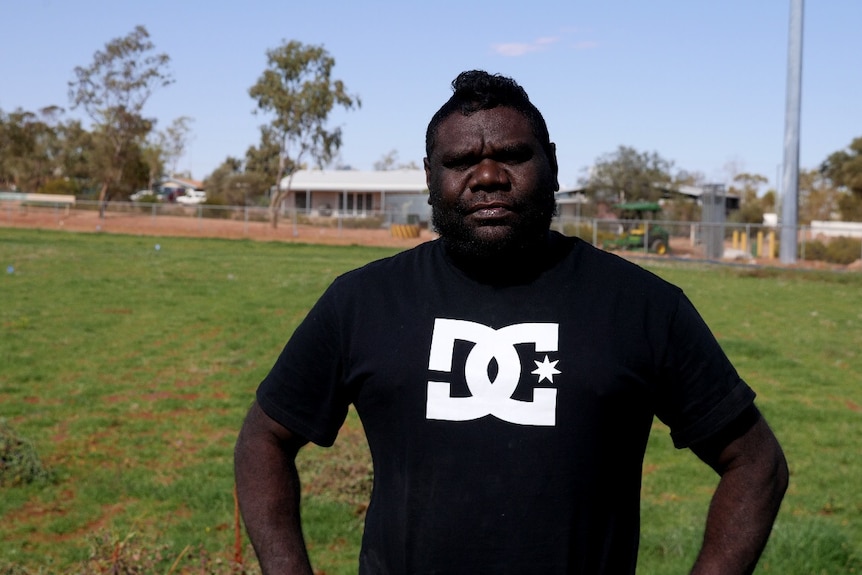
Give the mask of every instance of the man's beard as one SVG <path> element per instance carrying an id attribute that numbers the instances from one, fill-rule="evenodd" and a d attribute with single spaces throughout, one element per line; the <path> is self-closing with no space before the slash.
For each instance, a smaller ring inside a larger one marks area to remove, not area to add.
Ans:
<path id="1" fill-rule="evenodd" d="M 432 227 L 441 237 L 452 255 L 472 262 L 489 264 L 504 263 L 511 258 L 530 257 L 535 249 L 543 246 L 557 207 L 553 192 L 548 191 L 538 202 L 535 199 L 513 206 L 518 221 L 503 236 L 491 238 L 484 237 L 464 222 L 469 208 L 461 203 L 450 209 L 442 207 L 432 191 Z"/>

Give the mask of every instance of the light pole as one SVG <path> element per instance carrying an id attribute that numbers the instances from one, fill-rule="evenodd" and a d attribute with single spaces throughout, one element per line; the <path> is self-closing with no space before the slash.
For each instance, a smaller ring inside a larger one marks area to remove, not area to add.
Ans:
<path id="1" fill-rule="evenodd" d="M 784 145 L 784 174 L 782 180 L 781 208 L 780 261 L 787 264 L 796 263 L 798 237 L 797 232 L 798 227 L 799 139 L 801 107 L 802 45 L 803 27 L 803 8 L 804 0 L 790 0 L 790 15 L 785 128 Z"/>

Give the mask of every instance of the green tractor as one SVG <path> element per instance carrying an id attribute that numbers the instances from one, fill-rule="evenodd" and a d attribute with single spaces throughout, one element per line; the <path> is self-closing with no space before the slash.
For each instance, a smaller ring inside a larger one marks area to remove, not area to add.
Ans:
<path id="1" fill-rule="evenodd" d="M 669 233 L 665 228 L 657 224 L 651 224 L 647 226 L 647 222 L 654 219 L 657 213 L 661 211 L 661 206 L 654 202 L 632 202 L 619 204 L 614 207 L 619 211 L 621 220 L 632 220 L 618 237 L 603 241 L 602 246 L 604 250 L 614 250 L 647 251 L 663 256 L 669 252 Z"/>

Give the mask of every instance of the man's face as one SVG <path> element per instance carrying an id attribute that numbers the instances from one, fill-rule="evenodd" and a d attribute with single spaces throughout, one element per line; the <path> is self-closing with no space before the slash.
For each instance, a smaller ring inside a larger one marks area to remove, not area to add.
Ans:
<path id="1" fill-rule="evenodd" d="M 553 192 L 558 189 L 556 157 L 552 152 L 549 158 L 524 115 L 510 107 L 499 107 L 488 110 L 482 110 L 467 116 L 457 113 L 450 115 L 438 127 L 435 147 L 424 161 L 434 227 L 442 237 L 466 255 L 479 256 L 503 255 L 513 250 L 525 247 L 547 233 L 555 207 Z"/>

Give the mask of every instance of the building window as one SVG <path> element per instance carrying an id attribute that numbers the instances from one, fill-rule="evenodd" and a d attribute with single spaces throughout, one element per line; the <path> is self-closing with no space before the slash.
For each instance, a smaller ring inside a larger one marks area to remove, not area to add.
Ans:
<path id="1" fill-rule="evenodd" d="M 374 193 L 354 193 L 341 193 L 338 197 L 338 207 L 339 211 L 346 215 L 365 215 L 369 212 L 373 211 Z"/>

